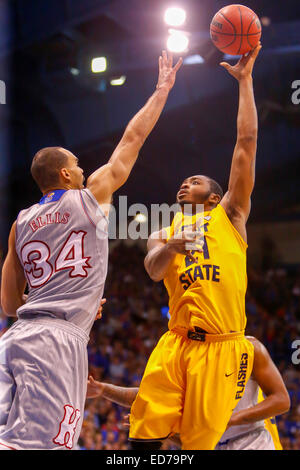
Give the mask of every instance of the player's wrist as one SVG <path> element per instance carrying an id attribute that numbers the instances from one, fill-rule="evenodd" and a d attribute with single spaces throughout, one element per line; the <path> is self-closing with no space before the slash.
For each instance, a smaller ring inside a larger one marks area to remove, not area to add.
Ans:
<path id="1" fill-rule="evenodd" d="M 164 248 L 165 252 L 169 253 L 171 255 L 175 255 L 176 253 L 176 249 L 174 245 L 169 241 L 165 244 Z"/>
<path id="2" fill-rule="evenodd" d="M 163 94 L 168 94 L 170 91 L 170 86 L 168 84 L 164 83 L 160 84 L 158 83 L 156 86 L 156 91 L 158 91 Z"/>
<path id="3" fill-rule="evenodd" d="M 253 80 L 252 73 L 249 73 L 245 74 L 241 74 L 241 75 L 238 79 L 239 83 L 241 84 L 245 83 L 246 84 L 252 84 L 253 82 Z"/>

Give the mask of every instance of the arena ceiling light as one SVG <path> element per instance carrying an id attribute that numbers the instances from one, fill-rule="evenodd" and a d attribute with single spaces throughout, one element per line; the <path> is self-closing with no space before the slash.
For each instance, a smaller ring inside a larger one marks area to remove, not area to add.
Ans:
<path id="1" fill-rule="evenodd" d="M 148 220 L 146 215 L 142 213 L 138 213 L 134 218 L 135 221 L 139 223 L 146 223 L 147 221 Z"/>
<path id="2" fill-rule="evenodd" d="M 177 27 L 181 26 L 185 23 L 186 17 L 186 12 L 184 9 L 177 7 L 170 7 L 165 11 L 164 20 L 166 24 L 170 26 Z"/>
<path id="3" fill-rule="evenodd" d="M 72 67 L 71 69 L 70 67 L 70 73 L 75 76 L 78 76 L 80 74 L 80 70 L 77 68 Z"/>
<path id="4" fill-rule="evenodd" d="M 170 34 L 167 41 L 167 48 L 170 52 L 177 53 L 181 53 L 185 52 L 188 48 L 189 43 L 189 39 L 188 35 L 184 32 L 176 30 L 169 30 L 169 34 Z"/>
<path id="5" fill-rule="evenodd" d="M 126 76 L 124 75 L 121 76 L 117 78 L 112 78 L 110 81 L 110 85 L 113 86 L 121 86 L 125 84 L 126 80 Z"/>
<path id="6" fill-rule="evenodd" d="M 191 55 L 185 58 L 183 62 L 184 64 L 189 65 L 202 64 L 206 61 L 204 59 L 201 55 L 197 54 L 194 54 L 196 55 Z"/>
<path id="7" fill-rule="evenodd" d="M 91 67 L 93 73 L 101 73 L 107 70 L 107 61 L 106 57 L 97 57 L 92 60 Z"/>

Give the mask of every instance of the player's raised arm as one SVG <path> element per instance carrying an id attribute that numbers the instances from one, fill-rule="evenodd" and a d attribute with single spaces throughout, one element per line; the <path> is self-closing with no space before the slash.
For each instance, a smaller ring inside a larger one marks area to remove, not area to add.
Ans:
<path id="1" fill-rule="evenodd" d="M 121 140 L 112 155 L 107 164 L 101 167 L 90 176 L 87 181 L 87 186 L 95 196 L 99 203 L 109 203 L 111 199 L 112 194 L 125 183 L 137 159 L 140 150 L 159 118 L 167 100 L 170 91 L 174 85 L 177 73 L 182 63 L 182 58 L 173 68 L 173 59 L 172 54 L 167 54 L 164 50 L 159 60 L 159 75 L 156 89 L 145 105 L 133 118 L 129 123 L 125 131 Z"/>
<path id="2" fill-rule="evenodd" d="M 261 48 L 260 43 L 256 48 L 251 51 L 247 56 L 243 56 L 235 66 L 231 66 L 227 63 L 222 62 L 221 64 L 239 83 L 239 106 L 237 122 L 237 138 L 232 161 L 228 190 L 221 203 L 230 219 L 241 235 L 246 241 L 246 232 L 245 225 L 249 215 L 251 202 L 250 200 L 254 185 L 255 179 L 255 168 L 257 144 L 258 122 L 257 112 L 254 95 L 252 73 L 255 62 Z"/>
<path id="3" fill-rule="evenodd" d="M 266 398 L 261 402 L 252 407 L 239 411 L 233 414 L 227 426 L 242 425 L 247 424 L 266 419 L 282 414 L 288 411 L 290 407 L 290 399 L 286 388 L 279 371 L 270 356 L 267 350 L 260 341 L 253 337 L 249 338 L 254 346 L 254 360 L 252 376 L 262 390 Z"/>
<path id="4" fill-rule="evenodd" d="M 15 249 L 15 239 L 16 221 L 11 228 L 8 244 L 8 253 L 3 266 L 1 284 L 1 305 L 4 312 L 7 316 L 16 316 L 16 310 L 25 303 L 24 293 L 26 285 L 26 279 L 24 273 L 23 267 L 22 267 Z"/>

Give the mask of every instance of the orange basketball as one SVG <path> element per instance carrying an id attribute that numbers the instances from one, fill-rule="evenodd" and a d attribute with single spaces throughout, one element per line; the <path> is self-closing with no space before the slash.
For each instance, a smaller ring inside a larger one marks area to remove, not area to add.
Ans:
<path id="1" fill-rule="evenodd" d="M 247 7 L 239 4 L 233 4 L 225 7 L 218 11 L 212 20 L 210 27 L 210 32 L 211 38 L 215 46 L 221 51 L 230 55 L 242 55 L 248 52 L 252 49 L 259 43 L 261 36 L 261 24 L 259 19 L 253 11 Z"/>

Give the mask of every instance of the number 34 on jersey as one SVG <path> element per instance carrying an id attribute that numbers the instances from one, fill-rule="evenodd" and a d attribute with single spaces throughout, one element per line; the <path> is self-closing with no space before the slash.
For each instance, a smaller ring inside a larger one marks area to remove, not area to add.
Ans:
<path id="1" fill-rule="evenodd" d="M 67 238 L 54 262 L 50 263 L 51 255 L 50 247 L 45 242 L 36 240 L 26 243 L 21 250 L 21 258 L 29 285 L 33 288 L 37 288 L 42 286 L 47 283 L 54 273 L 63 270 L 69 270 L 69 275 L 71 278 L 80 277 L 87 277 L 88 274 L 87 269 L 92 267 L 89 263 L 90 257 L 84 257 L 84 240 L 87 232 L 83 231 L 73 231 Z"/>

